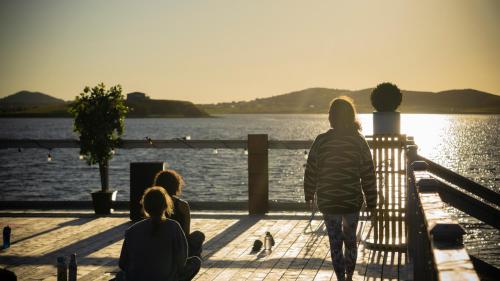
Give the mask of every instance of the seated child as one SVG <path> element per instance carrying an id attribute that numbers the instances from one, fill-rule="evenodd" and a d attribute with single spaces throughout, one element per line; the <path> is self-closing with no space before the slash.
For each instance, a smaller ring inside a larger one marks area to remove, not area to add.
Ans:
<path id="1" fill-rule="evenodd" d="M 199 231 L 190 232 L 190 208 L 188 202 L 185 201 L 179 198 L 184 184 L 182 177 L 174 170 L 165 170 L 156 174 L 153 185 L 163 187 L 171 197 L 173 201 L 173 213 L 168 217 L 178 222 L 181 226 L 187 238 L 189 246 L 189 255 L 201 257 L 202 245 L 205 239 L 205 235 Z"/>
<path id="2" fill-rule="evenodd" d="M 119 261 L 119 267 L 123 270 L 126 281 L 141 280 L 191 280 L 199 271 L 201 264 L 201 259 L 197 257 L 188 257 L 188 247 L 185 235 L 180 226 L 176 221 L 166 218 L 164 214 L 172 214 L 173 204 L 171 199 L 162 187 L 151 187 L 146 190 L 142 198 L 141 203 L 145 213 L 148 218 L 138 222 L 131 226 L 125 233 L 125 237 L 122 248 Z"/>

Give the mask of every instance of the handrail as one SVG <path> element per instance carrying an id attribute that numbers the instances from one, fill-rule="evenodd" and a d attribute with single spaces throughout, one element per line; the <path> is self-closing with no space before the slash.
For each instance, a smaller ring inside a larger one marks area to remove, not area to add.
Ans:
<path id="1" fill-rule="evenodd" d="M 500 207 L 500 194 L 471 180 L 448 169 L 422 156 L 417 155 L 417 159 L 421 161 L 425 161 L 428 166 L 428 170 L 432 173 L 445 180 L 481 198 L 481 199 Z"/>
<path id="2" fill-rule="evenodd" d="M 438 186 L 438 191 L 443 201 L 454 207 L 459 210 L 497 229 L 500 229 L 500 222 L 498 219 L 500 216 L 500 209 L 491 206 L 477 199 L 454 187 L 446 183 L 436 179 L 436 183 Z"/>
<path id="3" fill-rule="evenodd" d="M 445 210 L 445 205 L 438 190 L 440 183 L 430 175 L 427 169 L 427 165 L 423 161 L 410 162 L 413 160 L 410 153 L 409 161 L 411 165 L 408 171 L 408 198 L 406 223 L 408 228 L 408 252 L 410 260 L 414 266 L 414 280 L 480 280 L 474 268 L 471 260 L 463 243 L 463 236 L 465 232 L 456 219 L 452 218 Z"/>
<path id="4" fill-rule="evenodd" d="M 121 141 L 117 148 L 126 149 L 166 149 L 245 149 L 248 156 L 248 196 L 249 194 L 248 206 L 250 214 L 265 213 L 270 209 L 270 203 L 268 199 L 269 184 L 268 161 L 268 149 L 305 149 L 306 151 L 312 146 L 313 140 L 269 140 L 267 134 L 250 134 L 247 140 L 191 140 L 190 138 L 162 139 L 158 140 L 149 138 L 131 140 L 127 139 Z M 28 148 L 37 148 L 50 150 L 56 148 L 79 148 L 79 141 L 76 139 L 0 139 L 0 149 L 13 148 L 23 149 Z M 376 135 L 385 141 L 383 142 L 378 141 L 377 144 L 389 147 L 400 147 L 413 143 L 413 138 L 402 135 L 398 136 L 392 135 Z M 365 136 L 369 145 L 373 145 L 373 136 Z"/>
<path id="5" fill-rule="evenodd" d="M 163 148 L 182 149 L 188 148 L 203 149 L 244 149 L 248 147 L 248 140 L 192 140 L 180 138 L 174 139 L 152 139 L 146 138 L 137 140 L 124 139 L 118 147 L 122 149 L 152 148 L 153 149 Z M 40 148 L 44 149 L 63 148 L 79 148 L 79 141 L 76 139 L 0 139 L 0 149 L 13 148 Z M 309 149 L 314 141 L 311 140 L 268 140 L 268 149 Z M 366 138 L 369 145 L 372 145 L 372 136 L 367 135 Z M 413 139 L 409 137 L 406 141 L 409 144 L 413 144 Z"/>

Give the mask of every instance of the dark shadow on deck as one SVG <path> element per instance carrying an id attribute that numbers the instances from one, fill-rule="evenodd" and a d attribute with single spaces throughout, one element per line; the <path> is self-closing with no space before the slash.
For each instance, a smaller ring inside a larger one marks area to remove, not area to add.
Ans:
<path id="1" fill-rule="evenodd" d="M 364 280 L 378 280 L 383 279 L 406 280 L 407 265 L 400 263 L 404 261 L 398 251 L 389 251 L 369 250 L 365 249 L 366 253 L 368 256 L 367 260 L 359 256 L 355 270 L 359 275 L 364 276 Z"/>
<path id="2" fill-rule="evenodd" d="M 195 219 L 242 219 L 256 215 L 251 215 L 239 213 L 232 214 L 230 213 L 224 213 L 220 214 L 216 213 L 191 213 L 191 217 Z M 310 214 L 299 215 L 293 214 L 294 215 L 284 214 L 276 214 L 270 213 L 272 214 L 261 215 L 257 216 L 261 219 L 280 220 L 286 219 L 287 220 L 310 220 Z M 322 218 L 318 216 L 315 220 L 321 220 Z"/>
<path id="3" fill-rule="evenodd" d="M 205 262 L 202 266 L 209 262 L 211 264 L 210 268 L 265 268 L 288 269 L 301 269 L 308 263 L 322 264 L 324 260 L 323 258 L 308 258 L 304 259 L 300 258 L 288 258 L 287 257 L 266 259 L 261 257 L 257 260 L 260 262 L 255 263 L 256 260 L 210 260 Z M 113 266 L 117 266 L 118 260 L 117 258 L 100 257 L 86 257 L 78 260 L 78 265 L 92 265 Z M 31 256 L 25 257 L 27 262 L 26 264 L 39 265 L 55 264 L 55 258 L 53 262 L 45 262 L 40 260 L 47 255 L 42 256 Z M 375 264 L 370 266 L 370 270 L 368 272 L 378 271 L 378 275 L 371 274 L 366 277 L 380 277 L 382 264 Z M 364 275 L 364 270 L 361 272 L 359 261 L 356 269 L 360 275 Z M 4 258 L 14 259 L 20 257 L 2 256 L 2 260 Z M 398 265 L 393 265 L 396 270 Z M 382 254 L 378 254 L 382 260 Z M 259 254 L 254 254 L 256 258 Z M 252 255 L 248 255 L 249 259 Z M 397 275 L 393 278 L 397 279 Z M 270 266 L 266 266 L 267 263 Z"/>
<path id="4" fill-rule="evenodd" d="M 23 218 L 76 218 L 99 218 L 94 213 L 90 212 L 31 212 L 27 213 L 23 212 L 10 212 L 0 211 L 0 217 Z M 129 217 L 129 213 L 113 213 L 105 216 L 108 217 L 112 217 L 116 218 Z"/>
<path id="5" fill-rule="evenodd" d="M 8 250 L 0 256 L 0 263 L 10 266 L 25 265 L 41 265 L 54 264 L 57 256 L 68 256 L 72 253 L 77 253 L 79 258 L 79 264 L 84 265 L 105 265 L 110 263 L 117 264 L 117 259 L 113 258 L 102 258 L 86 257 L 92 253 L 123 239 L 125 230 L 131 225 L 131 222 L 126 222 L 97 234 L 42 255 L 38 256 L 16 256 L 8 255 Z M 208 253 L 203 257 L 207 259 L 254 225 L 263 217 L 261 216 L 249 216 L 245 215 L 235 223 L 216 235 L 204 244 L 204 252 Z M 76 224 L 78 220 L 62 223 L 68 225 Z M 55 229 L 62 227 L 62 224 L 45 232 L 49 232 Z M 25 239 L 31 238 L 37 235 L 34 235 Z"/>
<path id="6" fill-rule="evenodd" d="M 8 255 L 8 249 L 4 254 L 0 255 L 0 263 L 5 265 L 9 268 L 21 265 L 50 265 L 55 264 L 56 258 L 59 256 L 68 256 L 73 253 L 77 253 L 79 260 L 79 264 L 84 265 L 104 265 L 107 263 L 117 264 L 117 259 L 111 258 L 87 258 L 87 256 L 122 239 L 123 239 L 125 230 L 131 225 L 131 222 L 126 222 L 101 232 L 95 235 L 91 236 L 45 254 L 38 256 L 16 256 Z M 31 272 L 22 272 L 18 277 L 30 276 Z M 15 267 L 13 272 L 16 272 Z"/>
<path id="7" fill-rule="evenodd" d="M 11 243 L 11 245 L 39 236 L 56 230 L 62 228 L 66 226 L 69 226 L 82 225 L 91 221 L 95 219 L 95 218 L 78 218 L 73 220 L 61 223 L 56 226 L 46 230 L 44 230 L 40 232 L 15 240 Z"/>
<path id="8" fill-rule="evenodd" d="M 237 237 L 245 232 L 254 225 L 260 220 L 264 218 L 264 216 L 256 216 L 242 215 L 238 221 L 213 237 L 207 241 L 203 245 L 203 249 L 204 253 L 202 255 L 204 259 L 208 259 L 233 240 Z"/>

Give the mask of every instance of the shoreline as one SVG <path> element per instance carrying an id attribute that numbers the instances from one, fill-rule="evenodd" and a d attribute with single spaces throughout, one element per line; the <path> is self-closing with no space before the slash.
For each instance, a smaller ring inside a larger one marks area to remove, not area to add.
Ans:
<path id="1" fill-rule="evenodd" d="M 168 115 L 158 115 L 136 116 L 127 116 L 126 119 L 152 119 L 156 118 L 175 119 L 180 119 L 185 118 L 194 119 L 201 118 L 199 119 L 212 118 L 221 118 L 220 114 L 221 115 L 288 115 L 309 115 L 328 114 L 324 112 L 310 113 L 312 112 L 283 112 L 275 113 L 271 112 L 261 113 L 251 113 L 240 112 L 236 113 L 211 113 L 207 116 L 190 116 Z M 493 112 L 456 112 L 452 113 L 440 112 L 399 112 L 402 114 L 411 114 L 424 115 L 428 114 L 437 115 L 500 115 L 500 112 L 497 113 Z M 20 119 L 29 118 L 68 118 L 72 119 L 72 116 L 50 115 L 22 114 L 24 115 L 12 114 L 0 115 L 0 119 L 11 118 L 16 118 Z M 374 112 L 358 112 L 358 114 L 371 114 Z"/>

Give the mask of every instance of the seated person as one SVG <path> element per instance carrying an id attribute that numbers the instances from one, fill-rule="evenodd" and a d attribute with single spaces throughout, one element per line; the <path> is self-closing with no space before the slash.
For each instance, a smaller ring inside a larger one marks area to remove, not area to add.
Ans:
<path id="1" fill-rule="evenodd" d="M 181 226 L 187 238 L 189 246 L 189 255 L 201 257 L 202 245 L 205 239 L 205 235 L 199 231 L 190 232 L 190 208 L 188 202 L 185 201 L 179 198 L 184 182 L 181 176 L 175 170 L 165 170 L 156 174 L 153 185 L 163 187 L 171 197 L 173 201 L 173 213 L 168 217 L 178 222 Z"/>
<path id="2" fill-rule="evenodd" d="M 126 281 L 141 280 L 149 280 L 153 281 L 158 280 L 191 280 L 199 271 L 201 264 L 201 259 L 197 257 L 192 257 L 188 258 L 188 247 L 185 235 L 180 226 L 176 221 L 166 218 L 164 214 L 171 214 L 173 206 L 172 200 L 162 187 L 151 187 L 146 190 L 141 201 L 145 213 L 148 218 L 138 222 L 131 226 L 125 233 L 125 238 L 122 248 L 119 261 L 119 267 L 123 270 Z"/>

